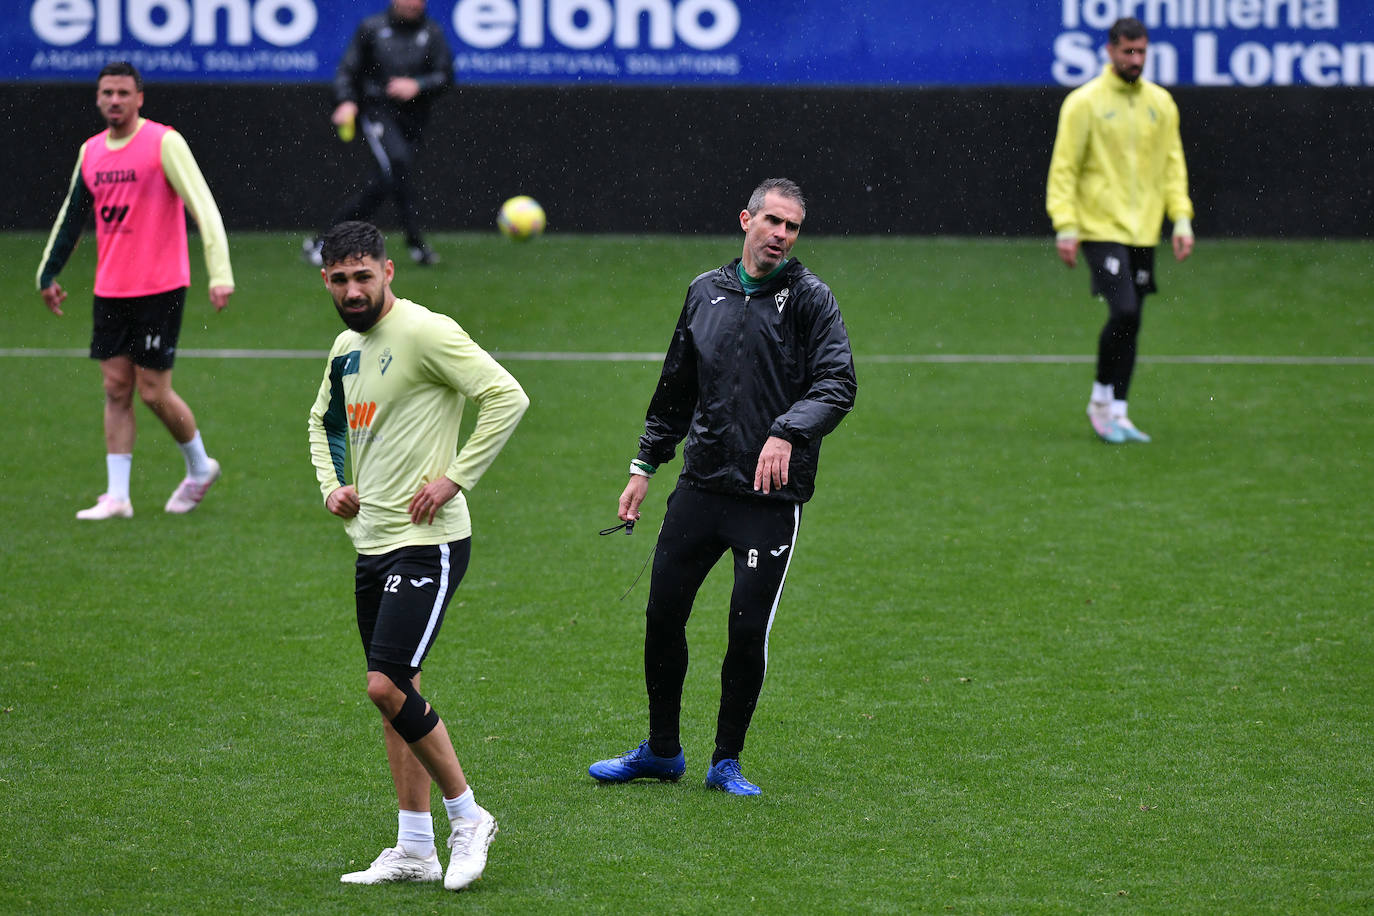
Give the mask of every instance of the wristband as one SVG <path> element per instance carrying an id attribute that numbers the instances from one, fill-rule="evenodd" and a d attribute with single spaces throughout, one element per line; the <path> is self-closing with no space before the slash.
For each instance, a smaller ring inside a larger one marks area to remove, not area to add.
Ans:
<path id="1" fill-rule="evenodd" d="M 630 464 L 629 471 L 630 475 L 652 478 L 656 470 L 656 466 L 647 463 L 638 459 L 633 459 Z"/>

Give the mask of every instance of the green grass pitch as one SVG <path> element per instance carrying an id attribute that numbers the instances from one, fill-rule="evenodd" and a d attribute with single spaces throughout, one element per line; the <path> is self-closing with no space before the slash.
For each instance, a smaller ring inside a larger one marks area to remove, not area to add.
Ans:
<path id="1" fill-rule="evenodd" d="M 231 238 L 239 291 L 221 316 L 205 300 L 198 244 L 176 379 L 226 474 L 196 513 L 174 519 L 159 510 L 183 472 L 171 440 L 141 405 L 130 522 L 77 523 L 72 516 L 104 487 L 98 370 L 76 352 L 88 345 L 92 239 L 67 270 L 68 317 L 50 317 L 32 288 L 42 237 L 0 235 L 0 287 L 7 293 L 0 380 L 8 404 L 0 470 L 0 912 L 159 913 L 570 912 L 759 913 L 1335 913 L 1374 907 L 1374 318 L 1374 243 L 1204 241 L 1187 264 L 1161 263 L 1161 293 L 1147 302 L 1132 416 L 1155 443 L 1113 448 L 1094 441 L 1083 413 L 1103 306 L 1088 297 L 1085 271 L 1065 272 L 1047 241 L 803 237 L 795 253 L 835 288 L 854 342 L 860 386 L 857 409 L 828 440 L 770 645 L 770 670 L 743 762 L 763 797 L 734 800 L 701 787 L 714 724 L 729 568 L 717 568 L 696 605 L 683 722 L 689 776 L 676 785 L 595 786 L 584 770 L 592 760 L 631 748 L 646 732 L 640 653 L 645 580 L 620 601 L 647 556 L 677 462 L 654 485 L 637 534 L 604 538 L 659 367 L 653 360 L 545 360 L 533 353 L 662 353 L 691 277 L 739 253 L 739 238 L 549 236 L 518 246 L 491 234 L 436 236 L 443 264 L 426 271 L 400 261 L 396 291 L 454 316 L 521 379 L 534 403 L 510 445 L 471 497 L 476 534 L 472 565 L 425 672 L 426 692 L 447 721 L 476 792 L 502 824 L 484 880 L 458 899 L 434 886 L 342 887 L 337 879 L 394 840 L 395 807 L 352 621 L 350 544 L 319 500 L 306 445 L 305 422 L 338 321 L 314 271 L 298 262 L 298 236 L 238 234 Z M 210 354 L 222 350 L 305 351 L 262 359 Z"/>

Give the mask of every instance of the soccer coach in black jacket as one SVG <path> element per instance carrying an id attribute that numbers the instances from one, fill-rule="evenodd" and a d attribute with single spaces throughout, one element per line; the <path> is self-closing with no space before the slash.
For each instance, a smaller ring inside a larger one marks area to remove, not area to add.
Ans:
<path id="1" fill-rule="evenodd" d="M 779 177 L 759 184 L 739 218 L 745 235 L 742 257 L 692 281 L 647 413 L 645 432 L 619 504 L 619 518 L 633 523 L 656 468 L 671 460 L 684 437 L 684 466 L 668 506 L 655 551 L 646 616 L 645 674 L 649 703 L 649 738 L 627 754 L 592 764 L 589 775 L 605 783 L 647 778 L 676 781 L 686 770 L 679 738 L 681 695 L 688 664 L 685 628 L 699 586 L 727 548 L 733 552 L 734 574 L 715 748 L 705 785 L 737 795 L 756 795 L 761 791 L 740 773 L 739 758 L 765 675 L 768 637 L 795 547 L 802 506 L 813 494 L 821 441 L 853 407 L 857 386 L 847 331 L 831 289 L 790 255 L 806 212 L 800 187 Z"/>
<path id="2" fill-rule="evenodd" d="M 327 225 L 356 220 L 370 220 L 388 197 L 393 200 L 405 234 L 411 260 L 424 267 L 438 263 L 438 256 L 426 245 L 419 223 L 411 181 L 433 101 L 452 85 L 453 59 L 440 24 L 426 15 L 426 0 L 391 0 L 386 11 L 364 18 L 339 61 L 334 81 L 336 105 L 330 120 L 349 139 L 356 130 L 373 156 L 372 178 L 341 205 Z M 315 266 L 322 266 L 319 235 L 305 239 L 302 256 Z"/>

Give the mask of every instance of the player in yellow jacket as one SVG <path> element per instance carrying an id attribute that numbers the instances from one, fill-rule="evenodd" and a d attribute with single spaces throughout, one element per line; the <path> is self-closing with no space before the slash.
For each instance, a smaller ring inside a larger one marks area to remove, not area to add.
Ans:
<path id="1" fill-rule="evenodd" d="M 1127 417 L 1127 400 L 1135 359 L 1144 295 L 1157 291 L 1154 278 L 1154 254 L 1165 214 L 1173 222 L 1172 249 L 1178 262 L 1190 256 L 1194 242 L 1191 220 L 1194 211 L 1188 193 L 1177 106 L 1167 90 L 1141 77 L 1149 44 L 1146 29 L 1136 18 L 1117 19 L 1108 32 L 1108 63 L 1100 75 L 1069 94 L 1062 105 L 1047 183 L 1047 210 L 1055 228 L 1058 257 L 1070 268 L 1075 267 L 1080 246 L 1092 272 L 1092 292 L 1106 299 L 1110 316 L 1100 335 L 1096 373 L 1087 412 L 1094 431 L 1106 442 L 1151 441 Z"/>

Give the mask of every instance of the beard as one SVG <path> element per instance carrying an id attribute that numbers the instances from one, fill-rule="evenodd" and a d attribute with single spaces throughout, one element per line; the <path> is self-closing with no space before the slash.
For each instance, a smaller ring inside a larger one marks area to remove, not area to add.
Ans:
<path id="1" fill-rule="evenodd" d="M 336 309 L 339 313 L 341 319 L 348 328 L 356 332 L 365 332 L 375 325 L 382 311 L 385 300 L 381 297 L 375 300 L 370 300 L 363 297 L 336 303 Z M 367 306 L 361 311 L 347 311 L 360 306 Z"/>
<path id="2" fill-rule="evenodd" d="M 1130 66 L 1125 68 L 1116 68 L 1117 75 L 1124 81 L 1128 83 L 1134 83 L 1139 79 L 1143 71 L 1143 67 L 1134 66 Z"/>

